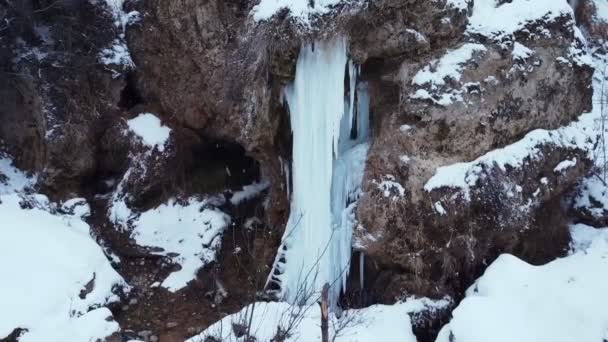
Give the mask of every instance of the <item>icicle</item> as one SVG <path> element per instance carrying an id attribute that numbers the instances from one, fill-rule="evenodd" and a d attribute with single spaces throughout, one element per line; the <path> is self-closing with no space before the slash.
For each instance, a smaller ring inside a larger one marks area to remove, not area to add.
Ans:
<path id="1" fill-rule="evenodd" d="M 360 286 L 360 290 L 363 291 L 364 287 L 364 259 L 365 257 L 363 252 L 360 252 L 359 255 L 359 276 Z"/>
<path id="2" fill-rule="evenodd" d="M 353 116 L 353 112 L 355 108 L 355 98 L 357 79 L 358 75 L 357 74 L 357 68 L 351 58 L 348 64 L 349 69 L 350 93 L 350 98 L 348 114 L 348 123 L 349 133 L 352 128 Z M 347 136 L 342 135 L 340 135 L 345 138 Z"/>
<path id="3" fill-rule="evenodd" d="M 367 141 L 369 137 L 370 132 L 369 131 L 369 114 L 370 98 L 367 83 L 361 81 L 357 86 L 357 133 L 357 143 L 361 143 Z"/>

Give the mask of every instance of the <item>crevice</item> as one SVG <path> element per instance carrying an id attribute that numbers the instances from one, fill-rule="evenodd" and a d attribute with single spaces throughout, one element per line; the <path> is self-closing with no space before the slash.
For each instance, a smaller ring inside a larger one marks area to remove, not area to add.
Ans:
<path id="1" fill-rule="evenodd" d="M 119 108 L 125 110 L 129 110 L 137 105 L 142 103 L 142 97 L 137 87 L 137 80 L 136 75 L 134 71 L 131 71 L 126 74 L 126 82 L 125 87 L 121 90 L 119 103 L 118 104 Z"/>

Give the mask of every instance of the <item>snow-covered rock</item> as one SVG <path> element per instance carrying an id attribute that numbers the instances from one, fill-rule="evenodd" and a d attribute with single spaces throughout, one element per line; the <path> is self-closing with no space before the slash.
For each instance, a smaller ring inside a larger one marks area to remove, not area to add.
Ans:
<path id="1" fill-rule="evenodd" d="M 436 342 L 510 342 L 514 341 L 529 342 L 549 341 L 556 342 L 589 341 L 602 341 L 608 338 L 608 313 L 605 309 L 608 305 L 608 283 L 604 277 L 608 272 L 608 238 L 605 232 L 593 231 L 593 228 L 578 226 L 573 234 L 575 250 L 571 255 L 540 266 L 531 265 L 511 255 L 502 255 L 488 267 L 483 275 L 467 290 L 466 297 L 453 312 L 451 322 L 441 330 Z"/>
<path id="2" fill-rule="evenodd" d="M 34 342 L 88 341 L 106 337 L 119 330 L 118 324 L 113 321 L 111 312 L 102 306 L 119 300 L 115 292 L 119 287 L 128 288 L 121 276 L 113 269 L 102 250 L 91 236 L 89 226 L 82 218 L 88 211 L 88 205 L 80 200 L 67 201 L 62 208 L 52 203 L 44 196 L 39 194 L 25 195 L 20 191 L 33 181 L 3 159 L 0 165 L 0 174 L 9 175 L 0 188 L 0 267 L 3 275 L 0 284 L 0 340 L 18 328 L 28 330 L 21 335 L 19 341 Z M 70 209 L 72 214 L 60 214 L 66 209 Z"/>

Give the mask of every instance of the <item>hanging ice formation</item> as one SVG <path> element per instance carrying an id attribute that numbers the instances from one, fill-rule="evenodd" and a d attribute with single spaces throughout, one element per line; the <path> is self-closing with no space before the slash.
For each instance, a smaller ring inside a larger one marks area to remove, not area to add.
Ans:
<path id="1" fill-rule="evenodd" d="M 347 59 L 346 40 L 341 38 L 330 41 L 303 45 L 297 63 L 295 82 L 285 89 L 285 97 L 289 108 L 293 135 L 293 157 L 292 170 L 291 213 L 267 285 L 274 284 L 278 289 L 279 297 L 291 303 L 300 304 L 317 300 L 321 290 L 327 282 L 330 286 L 330 298 L 333 307 L 336 303 L 341 291 L 345 286 L 350 266 L 354 203 L 360 194 L 360 188 L 368 146 L 367 141 L 369 133 L 369 97 L 366 85 L 357 81 L 358 67 Z M 348 69 L 349 91 L 345 95 L 345 83 L 346 69 Z"/>

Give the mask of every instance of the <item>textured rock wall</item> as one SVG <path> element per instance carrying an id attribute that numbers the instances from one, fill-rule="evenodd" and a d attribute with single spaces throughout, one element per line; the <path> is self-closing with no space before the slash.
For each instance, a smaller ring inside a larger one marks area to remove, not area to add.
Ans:
<path id="1" fill-rule="evenodd" d="M 466 6 L 456 8 L 453 1 L 383 0 L 342 3 L 325 16 L 316 17 L 307 29 L 284 10 L 265 22 L 255 23 L 249 14 L 257 1 L 127 0 L 124 11 L 138 10 L 140 18 L 128 28 L 126 38 L 136 69 L 100 64 L 99 56 L 118 34 L 108 12 L 92 4 L 47 7 L 50 3 L 23 1 L 20 8 L 0 4 L 0 16 L 16 17 L 15 25 L 1 32 L 0 66 L 6 77 L 0 78 L 0 111 L 2 148 L 13 154 L 22 168 L 38 172 L 47 191 L 59 196 L 72 192 L 112 192 L 130 167 L 138 171 L 124 181 L 134 209 L 151 208 L 170 196 L 221 192 L 235 184 L 222 173 L 225 163 L 216 162 L 208 147 L 219 143 L 239 151 L 225 156 L 253 157 L 259 164 L 261 174 L 271 182 L 267 203 L 240 212 L 237 207 L 235 221 L 245 224 L 251 212 L 262 213 L 273 235 L 258 253 L 264 264 L 271 261 L 289 210 L 281 161 L 291 159 L 291 137 L 288 114 L 280 100 L 283 87 L 293 79 L 300 42 L 340 34 L 348 36 L 351 57 L 362 66 L 362 79 L 370 84 L 373 138 L 366 167 L 365 194 L 358 204 L 357 249 L 367 255 L 366 269 L 372 300 L 388 302 L 405 295 L 458 295 L 498 253 L 512 252 L 530 261 L 541 262 L 562 252 L 567 242 L 562 196 L 591 168 L 586 142 L 579 143 L 573 121 L 591 108 L 590 69 L 580 51 L 584 43 L 570 14 L 529 21 L 506 36 L 489 36 L 469 30 L 475 2 L 463 1 Z M 138 159 L 140 148 L 125 132 L 125 119 L 146 111 L 155 113 L 173 130 L 166 154 L 153 153 Z M 581 1 L 576 12 L 588 38 L 600 41 L 604 30 L 593 18 L 590 1 Z M 443 166 L 453 168 L 453 181 L 425 187 Z M 105 216 L 107 203 L 100 203 L 99 231 L 113 229 Z M 241 285 L 237 274 L 225 273 L 229 286 Z M 196 178 L 213 178 L 212 184 L 197 184 Z M 497 148 L 507 161 L 495 159 Z M 233 261 L 220 260 L 219 265 L 229 265 Z M 221 252 L 231 258 L 232 249 Z"/>

